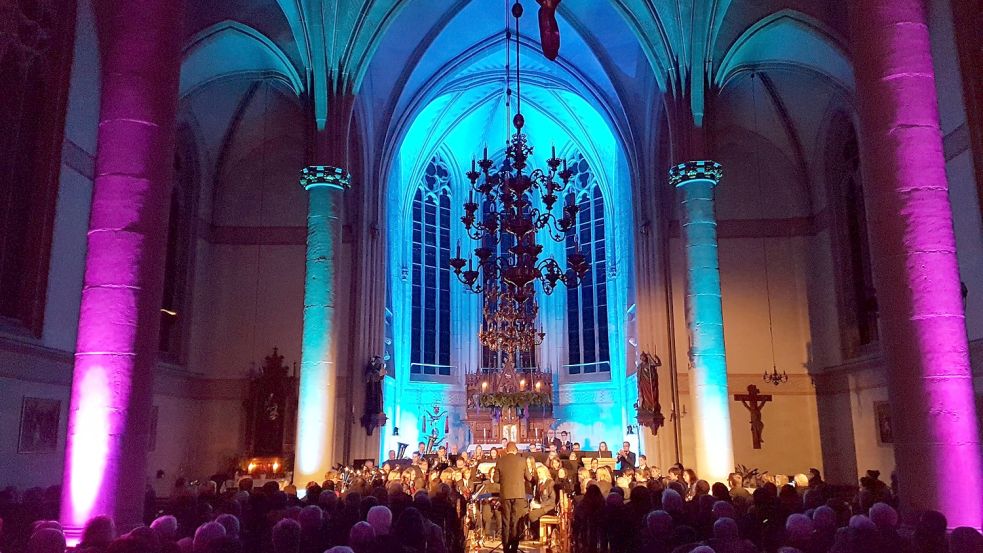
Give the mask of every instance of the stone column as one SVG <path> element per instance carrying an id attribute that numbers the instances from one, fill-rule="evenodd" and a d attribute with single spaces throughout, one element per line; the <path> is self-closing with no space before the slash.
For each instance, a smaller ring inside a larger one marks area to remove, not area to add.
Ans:
<path id="1" fill-rule="evenodd" d="M 299 390 L 298 421 L 294 479 L 300 488 L 310 481 L 322 482 L 326 473 L 338 460 L 334 451 L 336 422 L 335 413 L 338 347 L 336 322 L 337 268 L 335 261 L 341 244 L 340 223 L 341 192 L 350 187 L 350 176 L 344 169 L 327 166 L 310 166 L 301 171 L 300 183 L 309 193 L 308 227 L 302 351 Z"/>
<path id="2" fill-rule="evenodd" d="M 110 0 L 96 3 L 102 77 L 98 147 L 70 404 L 60 519 L 71 542 L 77 541 L 80 528 L 94 515 L 110 515 L 122 530 L 142 523 L 153 378 L 156 365 L 168 214 L 173 162 L 175 117 L 177 104 L 183 3 L 179 0 Z"/>
<path id="3" fill-rule="evenodd" d="M 686 311 L 691 347 L 691 392 L 695 430 L 695 441 L 698 473 L 708 481 L 725 481 L 734 466 L 722 314 L 721 295 L 713 189 L 722 176 L 722 167 L 714 161 L 695 161 L 681 164 L 670 170 L 670 183 L 682 193 L 681 226 L 686 256 Z"/>
<path id="4" fill-rule="evenodd" d="M 850 6 L 862 139 L 862 164 L 872 255 L 895 443 L 894 448 L 903 509 L 908 516 L 931 508 L 946 514 L 950 527 L 965 525 L 979 528 L 983 517 L 983 472 L 976 412 L 951 208 L 949 200 L 925 1 L 921 0 L 858 0 Z"/>

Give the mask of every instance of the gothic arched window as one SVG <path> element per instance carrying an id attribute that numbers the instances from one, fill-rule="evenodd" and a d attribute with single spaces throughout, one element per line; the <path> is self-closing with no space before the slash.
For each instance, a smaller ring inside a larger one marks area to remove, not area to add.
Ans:
<path id="1" fill-rule="evenodd" d="M 0 163 L 0 325 L 25 330 L 36 337 L 41 337 L 48 284 L 49 264 L 60 175 L 67 167 L 91 181 L 93 170 L 90 154 L 64 136 L 64 124 L 73 55 L 76 3 L 65 0 L 36 0 L 29 2 L 6 2 L 0 10 L 4 12 L 4 23 L 0 25 Z"/>
<path id="2" fill-rule="evenodd" d="M 860 178 L 859 157 L 858 146 L 855 134 L 851 126 L 849 139 L 844 147 L 843 158 L 849 169 L 849 174 L 843 185 L 844 200 L 843 207 L 849 256 L 847 272 L 849 279 L 846 298 L 856 324 L 855 333 L 848 342 L 855 349 L 863 348 L 878 341 L 878 315 L 877 302 L 873 279 L 864 195 Z"/>
<path id="3" fill-rule="evenodd" d="M 570 168 L 573 173 L 566 201 L 578 203 L 580 209 L 576 228 L 567 232 L 565 243 L 567 255 L 579 248 L 588 257 L 592 267 L 579 287 L 567 288 L 568 373 L 574 375 L 610 372 L 609 338 L 608 334 L 606 246 L 603 193 L 587 161 L 582 154 L 578 154 L 576 160 Z"/>
<path id="4" fill-rule="evenodd" d="M 410 372 L 412 377 L 416 375 L 450 376 L 450 297 L 451 213 L 450 180 L 448 168 L 443 160 L 436 156 L 428 164 L 415 193 L 412 205 L 412 304 Z"/>

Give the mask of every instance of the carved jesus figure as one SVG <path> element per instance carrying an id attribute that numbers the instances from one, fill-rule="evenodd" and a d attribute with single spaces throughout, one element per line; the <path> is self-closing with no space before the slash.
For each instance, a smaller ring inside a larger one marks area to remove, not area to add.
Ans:
<path id="1" fill-rule="evenodd" d="M 753 444 L 753 449 L 760 449 L 763 442 L 762 436 L 764 425 L 761 411 L 768 401 L 772 401 L 772 395 L 760 394 L 760 390 L 753 384 L 747 387 L 748 394 L 738 394 L 734 396 L 734 400 L 740 402 L 750 412 L 750 422 Z"/>

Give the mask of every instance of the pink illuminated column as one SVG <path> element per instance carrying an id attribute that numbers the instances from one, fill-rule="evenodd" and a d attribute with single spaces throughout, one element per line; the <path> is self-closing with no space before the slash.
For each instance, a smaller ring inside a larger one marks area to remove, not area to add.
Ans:
<path id="1" fill-rule="evenodd" d="M 980 528 L 983 517 L 983 472 L 981 454 L 953 225 L 947 185 L 925 2 L 921 0 L 857 0 L 850 3 L 863 151 L 864 186 L 890 400 L 894 427 L 895 457 L 903 507 L 908 516 L 925 509 L 939 510 L 947 516 L 950 527 L 965 525 Z"/>
<path id="2" fill-rule="evenodd" d="M 108 0 L 95 3 L 101 59 L 102 84 L 97 156 L 69 417 L 60 519 L 71 539 L 91 516 L 111 515 L 122 530 L 140 523 L 142 519 L 154 368 L 156 362 L 171 173 L 180 58 L 182 4 L 181 0 Z"/>

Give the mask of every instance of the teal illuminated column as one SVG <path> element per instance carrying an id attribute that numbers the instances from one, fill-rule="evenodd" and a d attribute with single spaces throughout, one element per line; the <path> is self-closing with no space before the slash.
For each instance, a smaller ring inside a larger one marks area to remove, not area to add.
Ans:
<path id="1" fill-rule="evenodd" d="M 337 347 L 335 312 L 336 290 L 336 257 L 341 242 L 339 234 L 339 216 L 342 192 L 350 187 L 350 176 L 344 169 L 327 166 L 309 166 L 301 171 L 300 184 L 309 192 L 308 225 L 304 311 L 295 468 L 295 482 L 301 487 L 312 481 L 321 482 L 334 461 L 335 391 Z"/>
<path id="2" fill-rule="evenodd" d="M 722 313 L 716 222 L 714 209 L 713 190 L 722 176 L 721 164 L 711 161 L 694 161 L 681 164 L 670 170 L 670 183 L 681 192 L 681 224 L 686 260 L 686 310 L 691 346 L 691 394 L 695 424 L 695 441 L 698 473 L 707 481 L 724 481 L 734 467 Z"/>

